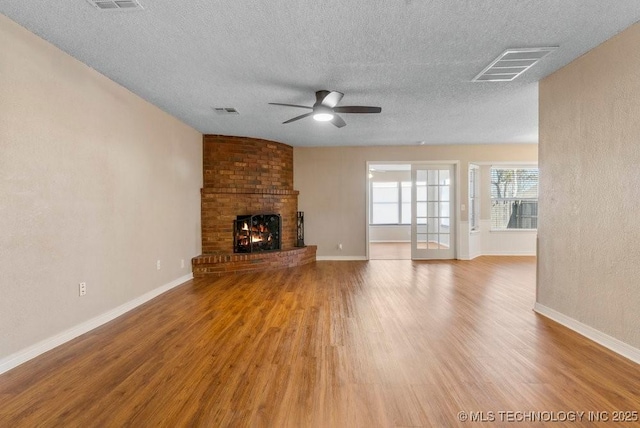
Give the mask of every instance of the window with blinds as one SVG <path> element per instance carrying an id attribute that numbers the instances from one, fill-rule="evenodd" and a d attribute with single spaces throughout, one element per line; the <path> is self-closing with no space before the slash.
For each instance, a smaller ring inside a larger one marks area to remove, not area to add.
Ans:
<path id="1" fill-rule="evenodd" d="M 471 231 L 479 230 L 479 214 L 480 210 L 479 203 L 479 167 L 475 165 L 470 165 L 469 170 L 469 225 Z"/>
<path id="2" fill-rule="evenodd" d="M 504 167 L 491 167 L 491 230 L 537 229 L 538 205 L 538 168 L 533 167 L 508 168 Z"/>
<path id="3" fill-rule="evenodd" d="M 371 212 L 370 224 L 375 225 L 388 225 L 411 224 L 411 182 L 401 182 L 393 181 L 391 182 L 371 182 Z"/>

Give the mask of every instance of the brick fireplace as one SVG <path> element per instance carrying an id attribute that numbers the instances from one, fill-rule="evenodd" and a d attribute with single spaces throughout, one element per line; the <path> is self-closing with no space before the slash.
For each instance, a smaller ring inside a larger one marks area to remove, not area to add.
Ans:
<path id="1" fill-rule="evenodd" d="M 203 186 L 201 193 L 202 247 L 203 254 L 192 259 L 192 268 L 195 277 L 228 273 L 248 272 L 294 266 L 315 261 L 316 246 L 296 247 L 296 230 L 298 191 L 293 189 L 293 148 L 285 144 L 253 138 L 211 135 L 204 135 L 203 140 Z M 250 216 L 263 213 L 273 213 L 281 216 L 280 250 L 245 254 L 234 253 L 235 226 L 238 216 Z"/>

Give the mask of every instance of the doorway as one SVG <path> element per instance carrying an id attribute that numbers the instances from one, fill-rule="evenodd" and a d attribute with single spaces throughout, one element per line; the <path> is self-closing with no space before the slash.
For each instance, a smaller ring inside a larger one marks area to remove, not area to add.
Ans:
<path id="1" fill-rule="evenodd" d="M 368 167 L 368 239 L 369 260 L 411 260 L 411 163 L 370 163 Z"/>
<path id="2" fill-rule="evenodd" d="M 367 162 L 368 193 L 367 198 L 367 245 L 369 260 L 451 259 L 455 258 L 455 183 L 455 165 L 408 162 Z"/>
<path id="3" fill-rule="evenodd" d="M 422 259 L 455 259 L 455 237 L 454 200 L 453 196 L 454 186 L 454 165 L 412 164 L 412 199 L 411 258 L 415 260 Z"/>

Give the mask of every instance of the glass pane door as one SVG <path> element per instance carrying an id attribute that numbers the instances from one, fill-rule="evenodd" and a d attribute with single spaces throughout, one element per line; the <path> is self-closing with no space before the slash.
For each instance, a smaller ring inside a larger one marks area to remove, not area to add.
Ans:
<path id="1" fill-rule="evenodd" d="M 455 247 L 453 191 L 454 187 L 454 165 L 440 165 L 412 164 L 412 187 L 413 191 L 412 206 L 412 259 L 453 259 L 455 255 Z"/>

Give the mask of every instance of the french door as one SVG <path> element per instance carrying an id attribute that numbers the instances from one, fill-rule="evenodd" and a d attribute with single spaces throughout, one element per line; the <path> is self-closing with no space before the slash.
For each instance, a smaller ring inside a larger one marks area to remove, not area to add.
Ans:
<path id="1" fill-rule="evenodd" d="M 455 200 L 454 196 L 455 182 L 454 165 L 418 164 L 412 164 L 412 205 L 411 242 L 411 259 L 455 259 Z"/>

